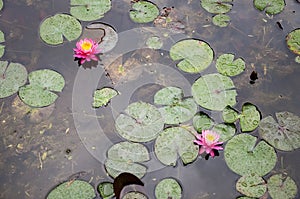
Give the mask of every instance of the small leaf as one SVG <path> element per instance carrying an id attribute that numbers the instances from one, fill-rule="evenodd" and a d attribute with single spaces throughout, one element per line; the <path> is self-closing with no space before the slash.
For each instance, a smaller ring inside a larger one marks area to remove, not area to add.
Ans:
<path id="1" fill-rule="evenodd" d="M 234 0 L 201 0 L 201 6 L 207 11 L 211 13 L 218 14 L 226 13 L 230 11 L 232 7 L 232 6 L 231 2 Z"/>
<path id="2" fill-rule="evenodd" d="M 130 185 L 137 185 L 144 186 L 144 184 L 139 178 L 134 175 L 130 173 L 122 173 L 116 177 L 113 184 L 114 194 L 115 192 L 116 199 L 119 199 L 120 197 L 121 192 L 124 187 Z"/>
<path id="3" fill-rule="evenodd" d="M 3 0 L 0 0 L 0 10 L 2 10 L 3 6 Z"/>
<path id="4" fill-rule="evenodd" d="M 257 108 L 257 107 L 250 103 L 245 103 L 244 105 L 243 103 L 242 112 L 240 116 L 239 114 L 241 130 L 244 132 L 251 131 L 252 131 L 258 127 L 259 123 L 261 118 L 260 113 Z"/>
<path id="5" fill-rule="evenodd" d="M 132 4 L 132 9 L 129 14 L 131 20 L 137 23 L 148 23 L 153 21 L 159 14 L 159 10 L 156 5 L 150 2 L 146 1 L 139 1 L 137 2 Z"/>
<path id="6" fill-rule="evenodd" d="M 216 67 L 219 73 L 226 76 L 235 76 L 241 73 L 245 70 L 245 62 L 240 58 L 234 60 L 234 55 L 232 54 L 222 54 L 217 58 Z"/>
<path id="7" fill-rule="evenodd" d="M 247 196 L 252 197 L 258 198 L 264 195 L 267 190 L 267 186 L 265 182 L 262 177 L 261 177 L 256 174 L 251 174 L 249 175 L 243 176 L 237 181 L 236 186 L 237 191 Z"/>
<path id="8" fill-rule="evenodd" d="M 111 88 L 102 88 L 102 89 L 94 91 L 94 93 L 93 100 L 94 98 L 93 106 L 94 108 L 98 108 L 102 106 L 107 105 L 108 102 L 114 97 L 118 95 L 118 92 L 115 90 Z"/>
<path id="9" fill-rule="evenodd" d="M 269 193 L 272 198 L 273 199 L 284 199 L 282 198 L 289 199 L 293 199 L 296 197 L 298 190 L 297 191 L 297 186 L 294 180 L 288 176 L 287 176 L 283 174 L 276 174 L 272 176 L 271 176 L 267 182 L 268 190 Z"/>
<path id="10" fill-rule="evenodd" d="M 272 15 L 280 13 L 284 8 L 285 6 L 285 1 L 283 0 L 254 0 L 254 5 L 257 9 L 261 11 L 266 10 L 264 11 L 268 14 L 272 14 Z"/>
<path id="11" fill-rule="evenodd" d="M 234 125 L 232 124 L 218 124 L 216 125 L 211 129 L 216 132 L 220 135 L 220 137 L 219 141 L 224 142 L 228 141 L 230 139 L 235 135 L 236 131 L 236 129 Z"/>
<path id="12" fill-rule="evenodd" d="M 300 55 L 300 29 L 296 29 L 292 31 L 286 36 L 286 42 L 289 49 L 294 53 L 298 55 Z"/>
<path id="13" fill-rule="evenodd" d="M 165 178 L 159 182 L 155 188 L 155 195 L 157 199 L 165 199 L 169 198 L 176 199 L 181 199 L 182 197 L 182 189 L 180 185 L 175 179 L 171 178 Z"/>
<path id="14" fill-rule="evenodd" d="M 142 193 L 136 191 L 132 191 L 127 193 L 121 198 L 124 199 L 148 199 L 148 197 Z"/>
<path id="15" fill-rule="evenodd" d="M 226 27 L 228 26 L 230 21 L 230 17 L 228 15 L 222 14 L 218 14 L 216 15 L 212 18 L 212 20 L 213 24 L 220 27 Z"/>
<path id="16" fill-rule="evenodd" d="M 114 192 L 113 183 L 107 182 L 101 182 L 98 186 L 98 191 L 103 199 L 110 199 L 114 197 Z"/>
<path id="17" fill-rule="evenodd" d="M 200 113 L 194 116 L 193 121 L 193 125 L 197 132 L 201 133 L 203 130 L 212 129 L 210 128 L 214 125 L 214 121 L 206 114 L 202 112 L 200 112 Z"/>
<path id="18" fill-rule="evenodd" d="M 226 106 L 228 107 L 225 107 L 222 113 L 222 116 L 225 123 L 234 123 L 237 119 L 238 121 L 239 115 L 239 113 L 231 107 L 230 106 Z"/>
<path id="19" fill-rule="evenodd" d="M 181 101 L 183 97 L 183 93 L 182 89 L 175 87 L 165 87 L 157 92 L 154 96 L 154 103 L 160 105 L 172 105 Z"/>
<path id="20" fill-rule="evenodd" d="M 155 36 L 151 36 L 153 37 L 148 38 L 146 42 L 147 47 L 154 49 L 160 49 L 163 45 L 162 41 L 161 41 L 160 37 Z"/>

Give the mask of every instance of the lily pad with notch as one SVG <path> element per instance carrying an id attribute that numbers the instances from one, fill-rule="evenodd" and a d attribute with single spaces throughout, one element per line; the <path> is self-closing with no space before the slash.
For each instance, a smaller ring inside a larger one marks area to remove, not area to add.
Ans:
<path id="1" fill-rule="evenodd" d="M 248 175 L 243 176 L 237 181 L 236 185 L 236 189 L 241 193 L 249 197 L 259 198 L 263 196 L 266 193 L 267 189 L 267 185 L 263 178 L 259 176 L 256 174 L 250 174 Z"/>
<path id="2" fill-rule="evenodd" d="M 168 198 L 177 199 L 181 199 L 182 197 L 182 188 L 175 178 L 165 178 L 158 183 L 155 188 L 155 195 L 157 199 L 164 199 Z"/>
<path id="3" fill-rule="evenodd" d="M 207 12 L 215 14 L 223 14 L 229 12 L 232 8 L 232 4 L 233 0 L 201 0 L 201 5 Z"/>
<path id="4" fill-rule="evenodd" d="M 147 1 L 139 1 L 132 4 L 132 9 L 129 13 L 130 18 L 133 22 L 140 23 L 148 23 L 154 21 L 159 14 L 159 10 L 156 5 L 151 2 Z"/>
<path id="5" fill-rule="evenodd" d="M 193 141 L 195 140 L 195 136 L 190 132 L 184 128 L 180 127 L 171 127 L 166 129 L 161 133 L 160 133 L 155 142 L 155 146 L 154 147 L 155 153 L 160 162 L 161 162 L 166 165 L 171 166 L 176 166 L 176 163 L 179 155 L 184 164 L 188 164 L 194 161 L 195 161 L 198 156 L 199 150 L 199 146 L 194 144 Z"/>
<path id="6" fill-rule="evenodd" d="M 279 14 L 284 9 L 285 5 L 285 1 L 283 0 L 254 0 L 254 3 L 253 1 L 255 8 L 256 8 L 261 11 L 265 10 L 266 13 L 274 15 L 275 14 Z"/>
<path id="7" fill-rule="evenodd" d="M 202 71 L 208 67 L 212 62 L 214 55 L 214 53 L 210 46 L 205 42 L 200 40 L 192 39 L 187 39 L 178 42 L 171 47 L 170 52 L 170 57 L 175 61 L 179 61 L 179 63 L 177 63 L 177 67 L 181 69 L 182 71 L 190 73 L 198 73 Z"/>
<path id="8" fill-rule="evenodd" d="M 294 53 L 298 55 L 300 55 L 300 29 L 296 29 L 292 31 L 286 36 L 286 42 L 289 49 Z"/>
<path id="9" fill-rule="evenodd" d="M 281 199 L 283 198 L 288 199 L 292 199 L 296 197 L 298 191 L 297 186 L 294 180 L 290 177 L 284 174 L 275 174 L 270 177 L 267 182 L 268 191 L 272 199 Z"/>
<path id="10" fill-rule="evenodd" d="M 119 92 L 111 88 L 101 88 L 103 89 L 96 90 L 95 89 L 93 98 L 94 100 L 92 106 L 95 108 L 99 108 L 99 107 L 107 105 L 108 103 L 111 99 L 119 94 Z"/>
<path id="11" fill-rule="evenodd" d="M 226 27 L 228 26 L 230 21 L 230 17 L 228 15 L 224 14 L 218 14 L 216 15 L 212 18 L 212 20 L 213 24 L 220 27 Z"/>
<path id="12" fill-rule="evenodd" d="M 243 59 L 239 58 L 234 60 L 234 55 L 232 54 L 221 54 L 217 59 L 216 63 L 216 67 L 219 73 L 226 76 L 235 76 L 241 73 L 245 70 L 245 63 Z"/>

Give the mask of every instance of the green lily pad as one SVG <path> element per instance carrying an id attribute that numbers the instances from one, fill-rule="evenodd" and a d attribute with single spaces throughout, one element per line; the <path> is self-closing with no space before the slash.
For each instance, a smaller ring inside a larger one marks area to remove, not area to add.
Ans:
<path id="1" fill-rule="evenodd" d="M 224 108 L 222 114 L 223 119 L 225 123 L 233 123 L 237 120 L 239 119 L 239 115 L 238 111 L 237 111 L 231 107 L 229 106 L 228 106 Z"/>
<path id="2" fill-rule="evenodd" d="M 226 27 L 228 26 L 230 21 L 230 17 L 228 15 L 222 14 L 218 14 L 216 15 L 212 18 L 212 20 L 213 24 L 220 27 Z"/>
<path id="3" fill-rule="evenodd" d="M 286 42 L 289 49 L 294 53 L 298 55 L 300 55 L 300 29 L 296 29 L 292 31 L 286 36 Z"/>
<path id="4" fill-rule="evenodd" d="M 274 15 L 279 13 L 284 10 L 285 5 L 285 1 L 283 0 L 254 0 L 254 5 L 257 9 L 261 11 L 265 10 L 266 13 Z"/>
<path id="5" fill-rule="evenodd" d="M 126 142 L 121 142 L 114 145 L 108 150 L 107 154 L 107 158 L 108 158 L 105 163 L 105 167 L 108 174 L 114 178 L 115 178 L 122 173 L 127 172 L 133 174 L 138 177 L 141 178 L 145 175 L 147 168 L 139 163 L 144 162 L 150 160 L 149 153 L 146 147 L 141 144 L 137 143 L 133 143 L 125 141 Z"/>
<path id="6" fill-rule="evenodd" d="M 148 1 L 139 1 L 137 2 L 132 4 L 132 9 L 129 14 L 131 20 L 137 23 L 148 23 L 153 21 L 159 14 L 159 10 L 156 5 Z"/>
<path id="7" fill-rule="evenodd" d="M 65 14 L 56 14 L 56 15 L 49 17 L 42 21 L 41 25 L 40 26 L 40 36 L 43 41 L 48 44 L 53 45 L 57 45 L 63 43 L 63 37 L 65 37 L 68 41 L 72 41 L 77 39 L 81 35 L 82 29 L 82 27 L 80 23 L 77 19 L 72 16 Z"/>
<path id="8" fill-rule="evenodd" d="M 55 71 L 47 69 L 41 69 L 43 70 L 39 70 L 31 72 L 28 77 L 29 81 L 30 84 L 24 86 L 19 89 L 19 96 L 21 100 L 25 103 L 30 106 L 37 107 L 42 107 L 50 105 L 50 104 L 54 103 L 58 96 L 58 95 L 53 92 L 61 92 L 64 87 L 65 83 L 63 76 Z"/>
<path id="9" fill-rule="evenodd" d="M 177 65 L 182 71 L 190 73 L 198 73 L 202 71 L 208 67 L 211 63 L 213 59 L 214 53 L 210 46 L 205 42 L 200 40 L 192 39 L 186 39 L 188 40 L 183 40 L 178 42 L 170 48 L 170 57 L 175 61 L 180 61 Z"/>
<path id="10" fill-rule="evenodd" d="M 283 174 L 275 174 L 269 178 L 267 182 L 268 190 L 269 193 L 272 198 L 273 199 L 294 199 L 296 196 L 298 191 L 297 190 L 297 186 L 294 180 L 288 176 L 287 176 Z"/>
<path id="11" fill-rule="evenodd" d="M 182 189 L 180 185 L 175 179 L 171 178 L 165 178 L 159 182 L 155 188 L 155 195 L 157 199 L 165 199 L 169 198 L 176 199 L 181 199 L 182 197 Z"/>
<path id="12" fill-rule="evenodd" d="M 295 62 L 300 64 L 300 56 L 296 56 L 295 58 Z"/>
<path id="13" fill-rule="evenodd" d="M 183 97 L 183 93 L 182 89 L 174 87 L 167 87 L 160 90 L 155 94 L 154 99 L 154 103 L 160 105 L 166 105 L 166 106 L 159 108 L 161 114 L 164 118 L 166 124 L 177 124 L 185 122 L 189 120 L 196 114 L 197 110 L 197 106 L 193 99 L 191 98 L 182 99 Z"/>
<path id="14" fill-rule="evenodd" d="M 217 124 L 212 128 L 212 132 L 213 131 L 219 134 L 220 136 L 220 137 L 219 141 L 224 142 L 228 141 L 230 139 L 235 135 L 236 131 L 236 129 L 234 125 L 232 124 Z"/>
<path id="15" fill-rule="evenodd" d="M 100 192 L 101 198 L 106 199 L 110 199 L 114 197 L 114 192 L 113 183 L 107 182 L 102 182 L 98 185 L 98 189 L 97 187 L 99 194 Z"/>
<path id="16" fill-rule="evenodd" d="M 162 133 L 160 133 L 155 142 L 155 147 L 154 147 L 157 158 L 164 164 L 170 166 L 176 166 L 176 163 L 178 158 L 177 156 L 179 155 L 184 164 L 188 164 L 192 162 L 197 158 L 198 154 L 199 147 L 193 143 L 195 139 L 194 135 L 187 130 L 183 128 L 179 127 L 171 127 L 173 128 L 169 128 L 165 129 Z"/>
<path id="17" fill-rule="evenodd" d="M 214 73 L 215 74 L 211 74 L 205 75 L 196 80 L 192 86 L 192 94 L 196 102 L 197 103 L 201 106 L 207 109 L 211 110 L 222 111 L 225 107 L 229 105 L 232 106 L 236 104 L 236 99 L 237 93 L 235 89 L 234 84 L 230 78 L 226 76 L 224 76 L 220 74 Z"/>
<path id="18" fill-rule="evenodd" d="M 0 44 L 0 58 L 4 55 L 5 47 L 4 45 Z M 6 42 L 5 41 L 5 39 L 4 34 L 0 29 L 0 43 Z"/>
<path id="19" fill-rule="evenodd" d="M 270 172 L 274 167 L 276 163 L 277 159 L 276 153 L 273 147 L 269 145 L 264 141 L 259 141 L 256 146 L 257 138 L 248 134 L 241 133 L 235 136 L 227 142 L 225 146 L 224 153 L 225 160 L 229 168 L 234 172 L 242 176 L 245 175 L 256 174 L 260 176 L 263 176 Z"/>
<path id="20" fill-rule="evenodd" d="M 245 62 L 240 58 L 234 60 L 234 55 L 232 54 L 221 54 L 217 59 L 216 63 L 216 67 L 219 73 L 226 76 L 235 76 L 241 73 L 245 70 Z"/>
<path id="21" fill-rule="evenodd" d="M 70 8 L 70 14 L 77 18 L 78 19 L 84 21 L 91 21 L 99 19 L 105 16 L 103 15 L 111 9 L 111 0 L 71 0 L 70 3 L 71 7 Z"/>
<path id="22" fill-rule="evenodd" d="M 266 193 L 267 189 L 267 185 L 263 179 L 263 178 L 259 176 L 256 174 L 253 174 L 249 175 L 243 176 L 237 181 L 236 186 L 237 191 L 238 191 L 243 194 L 250 197 L 254 197 L 258 198 L 262 196 Z"/>
<path id="23" fill-rule="evenodd" d="M 12 95 L 18 91 L 20 86 L 21 87 L 26 83 L 27 79 L 27 72 L 26 68 L 22 65 L 18 63 L 12 63 L 12 61 L 9 65 L 7 61 L 0 61 L 0 98 L 4 98 Z"/>
<path id="24" fill-rule="evenodd" d="M 142 102 L 136 102 L 131 104 L 126 108 L 125 113 L 120 114 L 117 118 L 115 124 L 118 133 L 124 138 L 131 141 L 136 142 L 147 142 L 155 139 L 158 135 L 163 129 L 164 125 L 164 119 L 158 109 L 152 105 L 148 103 Z"/>
<path id="25" fill-rule="evenodd" d="M 197 132 L 201 133 L 204 130 L 211 129 L 214 124 L 214 121 L 206 114 L 202 112 L 200 112 L 200 113 L 194 116 L 193 121 L 193 125 Z"/>
<path id="26" fill-rule="evenodd" d="M 111 88 L 104 88 L 94 91 L 94 95 L 93 98 L 94 100 L 92 105 L 94 108 L 98 108 L 102 106 L 107 105 L 107 104 L 111 99 L 119 94 L 118 91 L 115 90 Z"/>
<path id="27" fill-rule="evenodd" d="M 258 127 L 261 117 L 260 113 L 257 108 L 257 107 L 250 103 L 244 103 L 242 107 L 242 113 L 239 115 L 240 121 L 241 130 L 244 132 L 252 131 Z"/>
<path id="28" fill-rule="evenodd" d="M 160 37 L 155 36 L 151 36 L 153 37 L 148 38 L 146 42 L 147 47 L 151 48 L 152 49 L 160 49 L 163 45 L 162 41 L 161 41 Z"/>
<path id="29" fill-rule="evenodd" d="M 97 196 L 96 195 L 94 189 L 94 187 L 87 182 L 80 180 L 75 180 L 72 182 L 65 182 L 59 185 L 55 188 L 48 194 L 47 199 L 93 199 Z"/>
<path id="30" fill-rule="evenodd" d="M 201 5 L 204 9 L 210 13 L 219 14 L 225 13 L 229 12 L 232 8 L 232 4 L 233 0 L 201 0 Z"/>
<path id="31" fill-rule="evenodd" d="M 147 199 L 148 197 L 142 193 L 136 191 L 132 191 L 127 193 L 121 198 L 124 199 Z"/>
<path id="32" fill-rule="evenodd" d="M 259 133 L 261 137 L 265 140 L 271 145 L 277 149 L 285 151 L 291 151 L 299 148 L 300 146 L 300 118 L 292 113 L 288 112 L 277 112 L 276 116 L 278 123 L 275 120 L 272 116 L 268 116 L 264 118 L 260 121 L 259 128 Z"/>
<path id="33" fill-rule="evenodd" d="M 2 10 L 3 6 L 3 0 L 0 0 L 0 10 Z"/>

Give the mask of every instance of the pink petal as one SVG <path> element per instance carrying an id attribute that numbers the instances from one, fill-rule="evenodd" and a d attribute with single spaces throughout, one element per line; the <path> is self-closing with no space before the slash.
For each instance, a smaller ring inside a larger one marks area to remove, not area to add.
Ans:
<path id="1" fill-rule="evenodd" d="M 203 147 L 201 147 L 199 151 L 199 154 L 201 154 L 205 152 L 205 148 Z"/>

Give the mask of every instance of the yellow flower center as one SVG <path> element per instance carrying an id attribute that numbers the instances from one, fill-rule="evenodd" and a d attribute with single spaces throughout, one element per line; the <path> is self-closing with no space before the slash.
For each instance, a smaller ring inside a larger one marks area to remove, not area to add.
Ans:
<path id="1" fill-rule="evenodd" d="M 215 136 L 211 134 L 207 134 L 206 137 L 207 140 L 211 142 L 215 140 Z"/>
<path id="2" fill-rule="evenodd" d="M 86 41 L 82 43 L 81 48 L 84 50 L 90 50 L 91 49 L 93 44 L 90 42 L 86 42 Z"/>

